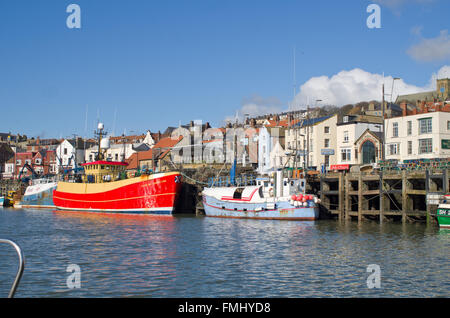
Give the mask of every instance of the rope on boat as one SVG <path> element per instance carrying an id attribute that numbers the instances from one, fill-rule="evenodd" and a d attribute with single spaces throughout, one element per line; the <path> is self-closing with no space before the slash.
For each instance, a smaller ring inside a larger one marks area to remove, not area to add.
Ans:
<path id="1" fill-rule="evenodd" d="M 209 185 L 210 184 L 200 181 L 196 180 L 188 176 L 182 172 L 180 172 L 181 175 L 186 178 L 196 183 L 205 185 Z"/>
<path id="2" fill-rule="evenodd" d="M 188 176 L 179 169 L 173 162 L 170 158 L 168 158 L 170 162 L 174 167 L 177 170 L 179 170 L 181 175 L 186 178 L 196 183 L 204 185 L 208 185 L 210 184 L 200 181 L 196 180 Z"/>

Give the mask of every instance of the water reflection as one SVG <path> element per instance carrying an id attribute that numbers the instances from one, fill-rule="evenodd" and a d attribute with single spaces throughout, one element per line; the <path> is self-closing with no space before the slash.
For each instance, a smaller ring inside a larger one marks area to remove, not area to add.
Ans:
<path id="1" fill-rule="evenodd" d="M 449 232 L 421 224 L 362 222 L 344 222 L 324 220 L 313 222 L 223 219 L 199 217 L 166 217 L 146 215 L 130 215 L 19 210 L 12 212 L 0 212 L 0 233 L 20 243 L 27 257 L 27 265 L 17 297 L 121 297 L 125 296 L 146 297 L 416 297 L 449 296 L 448 266 Z M 378 264 L 382 271 L 382 289 L 370 291 L 366 285 L 367 274 L 366 269 L 368 264 Z M 80 265 L 82 289 L 69 291 L 65 284 L 68 274 L 65 269 L 72 263 Z M 7 268 L 13 261 L 0 257 L 0 268 Z M 0 277 L 1 292 L 7 288 L 6 279 Z"/>

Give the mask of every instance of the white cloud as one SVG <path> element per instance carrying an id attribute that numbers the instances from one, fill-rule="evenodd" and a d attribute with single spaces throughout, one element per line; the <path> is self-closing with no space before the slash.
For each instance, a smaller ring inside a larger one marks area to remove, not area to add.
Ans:
<path id="1" fill-rule="evenodd" d="M 323 100 L 319 105 L 331 105 L 342 106 L 348 104 L 354 104 L 363 101 L 377 100 L 380 101 L 382 97 L 382 84 L 385 83 L 385 88 L 386 100 L 391 101 L 390 95 L 392 90 L 392 99 L 394 102 L 398 95 L 411 94 L 420 92 L 429 91 L 436 89 L 436 78 L 450 78 L 450 65 L 445 65 L 436 72 L 432 74 L 427 85 L 421 87 L 407 83 L 402 79 L 396 80 L 393 87 L 393 76 L 385 76 L 368 72 L 358 68 L 348 71 L 342 71 L 337 74 L 330 77 L 326 76 L 314 77 L 310 79 L 301 86 L 299 94 L 296 97 L 294 103 L 299 108 L 304 108 L 306 104 L 314 105 L 317 99 Z"/>
<path id="2" fill-rule="evenodd" d="M 288 103 L 289 105 L 283 105 L 279 99 L 274 97 L 265 98 L 256 95 L 249 98 L 245 98 L 242 102 L 242 107 L 237 113 L 239 120 L 243 119 L 246 113 L 251 117 L 273 113 L 278 113 L 289 110 L 300 109 L 306 109 L 305 105 L 315 106 L 318 99 L 323 100 L 316 105 L 322 106 L 326 105 L 343 106 L 347 104 L 355 104 L 362 101 L 369 101 L 374 100 L 381 101 L 382 95 L 382 84 L 385 83 L 385 97 L 386 101 L 391 101 L 391 92 L 393 88 L 392 101 L 395 101 L 398 95 L 402 95 L 435 90 L 437 78 L 450 78 L 450 65 L 444 65 L 436 72 L 431 75 L 427 84 L 422 87 L 406 83 L 403 79 L 396 80 L 393 87 L 393 76 L 384 76 L 381 74 L 371 73 L 358 68 L 348 71 L 342 71 L 330 77 L 326 76 L 313 77 L 300 86 L 300 89 L 294 100 Z M 230 116 L 225 119 L 234 121 L 236 116 Z"/>
<path id="3" fill-rule="evenodd" d="M 414 45 L 407 50 L 407 54 L 417 61 L 430 62 L 435 61 L 450 60 L 450 35 L 448 34 L 448 30 L 441 30 L 440 35 L 434 38 L 422 38 L 418 44 Z"/>
<path id="4" fill-rule="evenodd" d="M 392 88 L 393 76 L 384 76 L 381 74 L 374 74 L 357 68 L 349 71 L 342 71 L 337 74 L 330 77 L 326 76 L 314 77 L 310 79 L 300 87 L 300 91 L 295 100 L 298 109 L 307 104 L 314 105 L 317 99 L 322 100 L 321 104 L 341 106 L 348 104 L 353 104 L 362 101 L 381 100 L 382 96 L 382 84 L 385 83 L 385 94 L 390 95 Z M 398 94 L 409 94 L 429 90 L 431 86 L 421 87 L 405 83 L 402 79 L 395 81 L 393 96 L 394 101 Z M 390 96 L 385 98 L 390 101 Z"/>

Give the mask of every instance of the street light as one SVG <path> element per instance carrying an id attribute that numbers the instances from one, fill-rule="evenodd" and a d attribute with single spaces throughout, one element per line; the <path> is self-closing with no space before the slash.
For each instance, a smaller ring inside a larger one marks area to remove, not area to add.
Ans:
<path id="1" fill-rule="evenodd" d="M 306 128 L 307 138 L 307 145 L 306 150 L 307 148 L 306 155 L 306 162 L 307 162 L 306 166 L 309 167 L 309 144 L 310 140 L 309 133 L 311 124 L 309 121 L 309 105 L 307 105 L 307 124 Z M 314 108 L 318 107 L 317 106 L 317 103 L 323 101 L 320 99 L 316 99 Z"/>
<path id="2" fill-rule="evenodd" d="M 394 84 L 396 80 L 400 80 L 400 78 L 396 78 L 398 77 L 394 78 L 393 77 L 391 92 L 391 103 L 392 105 L 393 93 Z"/>
<path id="3" fill-rule="evenodd" d="M 382 160 L 385 161 L 385 135 L 386 137 L 385 130 L 385 97 L 384 82 L 382 85 L 382 121 L 383 131 L 382 150 Z M 391 104 L 392 102 L 392 96 L 394 84 L 395 80 L 400 80 L 400 78 L 396 78 L 398 77 L 394 78 L 393 79 L 391 91 Z"/>
<path id="4" fill-rule="evenodd" d="M 303 164 L 305 172 L 306 170 L 306 157 L 305 146 L 306 142 L 305 137 L 307 137 L 303 134 L 299 134 L 300 137 L 303 137 Z M 296 156 L 296 158 L 299 154 L 297 151 Z"/>

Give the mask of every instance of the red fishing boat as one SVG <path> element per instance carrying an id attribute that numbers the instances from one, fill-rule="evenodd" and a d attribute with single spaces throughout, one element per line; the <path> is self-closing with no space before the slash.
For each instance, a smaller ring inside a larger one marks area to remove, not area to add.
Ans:
<path id="1" fill-rule="evenodd" d="M 125 171 L 127 162 L 109 161 L 103 159 L 102 141 L 103 127 L 99 125 L 99 147 L 96 161 L 82 164 L 85 173 L 75 182 L 59 182 L 53 193 L 53 202 L 57 209 L 79 211 L 106 212 L 133 213 L 162 214 L 169 215 L 173 213 L 181 186 L 181 176 L 180 172 L 145 173 L 137 177 L 127 178 Z"/>

